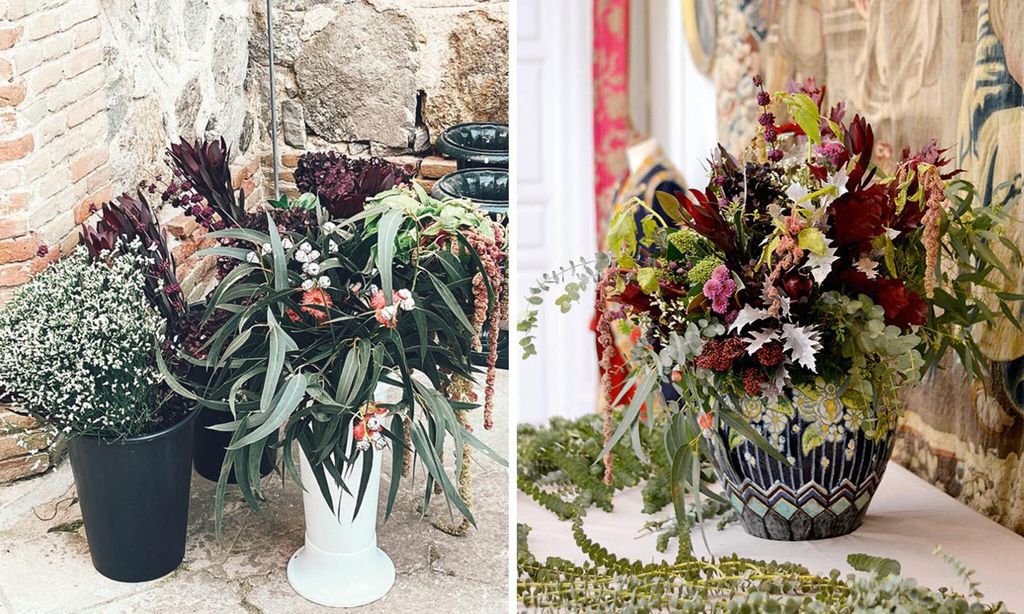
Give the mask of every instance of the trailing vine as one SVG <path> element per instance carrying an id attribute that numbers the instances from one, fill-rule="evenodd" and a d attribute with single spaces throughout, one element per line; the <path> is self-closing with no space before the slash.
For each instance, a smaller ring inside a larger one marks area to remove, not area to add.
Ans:
<path id="1" fill-rule="evenodd" d="M 1003 603 L 986 604 L 971 571 L 950 556 L 942 554 L 965 584 L 967 597 L 947 589 L 932 590 L 900 575 L 900 564 L 892 559 L 852 553 L 846 561 L 859 572 L 842 578 L 838 570 L 820 576 L 793 562 L 766 562 L 732 555 L 711 560 L 694 558 L 688 544 L 690 524 L 698 518 L 694 510 L 687 515 L 688 524 L 680 528 L 674 520 L 652 520 L 645 525 L 646 530 L 659 531 L 658 551 L 666 551 L 672 536 L 683 538 L 674 561 L 646 562 L 621 557 L 589 538 L 582 522 L 591 505 L 610 511 L 612 495 L 618 490 L 644 483 L 645 514 L 657 512 L 671 501 L 670 485 L 665 477 L 671 473 L 665 449 L 653 433 L 658 429 L 643 429 L 640 443 L 650 462 L 641 462 L 627 444 L 616 444 L 616 468 L 611 486 L 603 483 L 603 464 L 588 461 L 600 458 L 603 417 L 594 413 L 577 420 L 553 419 L 549 428 L 519 427 L 518 489 L 559 518 L 570 521 L 573 540 L 588 560 L 581 565 L 556 556 L 540 562 L 529 550 L 529 525 L 517 524 L 517 593 L 521 606 L 531 611 L 700 612 L 873 612 L 1008 613 Z M 727 522 L 729 515 L 718 499 L 703 499 L 703 520 L 717 516 Z M 713 479 L 706 467 L 701 472 L 703 482 Z"/>

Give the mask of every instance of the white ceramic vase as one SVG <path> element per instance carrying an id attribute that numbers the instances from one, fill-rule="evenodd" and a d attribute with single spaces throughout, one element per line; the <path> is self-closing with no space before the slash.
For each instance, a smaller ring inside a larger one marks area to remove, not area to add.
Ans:
<path id="1" fill-rule="evenodd" d="M 290 558 L 287 569 L 288 580 L 295 591 L 312 602 L 329 607 L 353 607 L 368 604 L 381 598 L 390 590 L 395 580 L 394 562 L 377 546 L 377 517 L 382 460 L 383 454 L 377 450 L 373 455 L 373 464 L 363 501 L 358 514 L 353 518 L 355 499 L 354 494 L 342 493 L 339 485 L 331 484 L 330 489 L 336 509 L 340 497 L 341 512 L 340 517 L 326 503 L 305 455 L 300 453 L 301 476 L 304 489 L 305 544 Z M 365 455 L 360 455 L 349 469 L 356 486 L 362 473 Z"/>

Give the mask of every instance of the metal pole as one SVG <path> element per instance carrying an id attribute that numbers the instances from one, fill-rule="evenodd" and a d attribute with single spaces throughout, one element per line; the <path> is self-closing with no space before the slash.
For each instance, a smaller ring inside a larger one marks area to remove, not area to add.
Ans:
<path id="1" fill-rule="evenodd" d="M 270 128 L 272 145 L 274 198 L 277 201 L 280 197 L 280 162 L 278 142 L 277 112 L 275 78 L 275 63 L 273 33 L 272 0 L 266 0 L 267 22 L 267 31 L 269 66 L 270 108 L 271 123 Z"/>

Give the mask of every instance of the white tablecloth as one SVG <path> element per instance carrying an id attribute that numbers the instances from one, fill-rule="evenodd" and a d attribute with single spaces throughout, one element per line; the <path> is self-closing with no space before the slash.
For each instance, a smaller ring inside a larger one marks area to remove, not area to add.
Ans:
<path id="1" fill-rule="evenodd" d="M 737 554 L 760 560 L 785 560 L 801 563 L 817 574 L 839 569 L 844 575 L 852 570 L 846 563 L 847 554 L 857 552 L 893 558 L 902 563 L 902 574 L 934 589 L 945 585 L 963 593 L 967 589 L 941 556 L 932 554 L 937 545 L 975 571 L 986 601 L 1003 600 L 1013 612 L 1024 612 L 1024 538 L 956 501 L 895 463 L 891 463 L 862 526 L 850 535 L 834 539 L 799 542 L 783 542 L 764 540 L 749 536 L 738 523 L 731 523 L 724 531 L 718 531 L 712 522 L 704 529 L 710 548 L 717 555 Z M 587 535 L 616 554 L 646 561 L 674 558 L 675 539 L 671 551 L 661 554 L 655 550 L 656 535 L 642 533 L 642 525 L 652 518 L 642 512 L 641 487 L 623 490 L 614 498 L 614 512 L 608 513 L 592 508 L 587 514 L 584 525 Z M 580 562 L 586 558 L 575 545 L 567 522 L 562 522 L 520 492 L 518 496 L 518 522 L 530 525 L 529 547 L 538 560 L 553 555 Z M 694 549 L 699 556 L 708 554 L 698 531 L 693 534 Z M 666 509 L 658 517 L 666 517 L 671 513 Z"/>

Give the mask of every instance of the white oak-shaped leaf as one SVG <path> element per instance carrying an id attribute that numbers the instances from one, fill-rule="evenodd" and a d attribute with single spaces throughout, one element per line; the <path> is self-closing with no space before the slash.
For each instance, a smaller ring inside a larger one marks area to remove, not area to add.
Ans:
<path id="1" fill-rule="evenodd" d="M 739 312 L 736 318 L 729 327 L 729 332 L 742 332 L 743 328 L 749 325 L 769 317 L 769 312 L 765 309 L 752 307 L 751 305 L 745 305 Z"/>
<path id="2" fill-rule="evenodd" d="M 813 326 L 800 326 L 788 323 L 783 325 L 782 334 L 784 345 L 784 350 L 789 351 L 792 361 L 812 371 L 816 373 L 816 354 L 822 347 L 819 340 L 820 336 Z"/>

